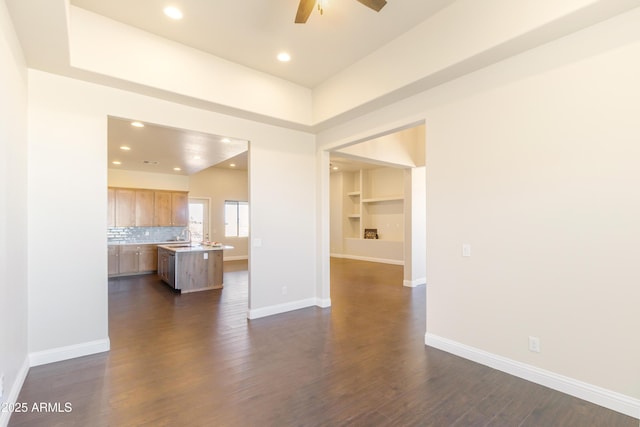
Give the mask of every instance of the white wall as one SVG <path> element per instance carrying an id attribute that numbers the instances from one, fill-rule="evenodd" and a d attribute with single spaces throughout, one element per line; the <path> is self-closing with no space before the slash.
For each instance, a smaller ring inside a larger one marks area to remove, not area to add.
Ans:
<path id="1" fill-rule="evenodd" d="M 154 173 L 114 169 L 108 169 L 107 181 L 109 186 L 113 187 L 132 188 L 139 188 L 159 190 L 182 191 L 189 191 L 189 177 L 185 175 L 175 175 L 158 173 Z"/>
<path id="2" fill-rule="evenodd" d="M 570 0 L 560 1 L 548 0 L 532 2 L 527 0 L 458 0 L 439 12 L 316 87 L 313 91 L 313 122 L 320 123 L 352 109 L 371 111 L 372 106 L 409 96 L 417 88 L 427 89 L 483 67 L 527 49 L 544 43 L 610 16 L 637 6 L 636 0 Z"/>
<path id="3" fill-rule="evenodd" d="M 29 70 L 29 114 L 29 202 L 31 206 L 29 217 L 29 348 L 37 360 L 44 362 L 103 349 L 108 346 L 107 315 L 106 191 L 107 185 L 107 116 L 135 117 L 141 120 L 208 133 L 230 135 L 251 141 L 250 163 L 251 231 L 264 242 L 251 256 L 251 308 L 315 301 L 315 206 L 315 148 L 313 135 L 230 117 L 153 98 L 36 71 Z M 43 236 L 57 244 L 55 253 L 72 254 L 71 258 L 52 257 L 51 246 L 42 242 Z M 289 293 L 282 295 L 281 286 L 285 282 Z M 291 209 L 291 200 L 297 201 L 295 209 Z"/>
<path id="4" fill-rule="evenodd" d="M 322 304 L 317 298 L 327 298 L 316 294 L 315 276 L 316 272 L 316 201 L 316 160 L 315 139 L 312 135 L 273 128 L 272 137 L 243 138 L 250 140 L 249 168 L 250 172 L 249 191 L 250 208 L 252 219 L 250 231 L 251 246 L 250 251 L 250 317 L 256 317 L 308 305 Z"/>
<path id="5" fill-rule="evenodd" d="M 232 259 L 246 259 L 248 255 L 248 237 L 225 237 L 225 219 L 224 206 L 226 200 L 248 201 L 248 170 L 233 170 L 222 168 L 210 167 L 189 177 L 189 197 L 210 199 L 209 214 L 210 219 L 209 238 L 212 241 L 222 242 L 235 248 L 223 251 L 225 260 Z"/>
<path id="6" fill-rule="evenodd" d="M 411 195 L 406 197 L 404 206 L 405 212 L 405 234 L 404 251 L 405 255 L 404 260 L 404 285 L 412 287 L 426 283 L 426 167 L 417 167 L 409 170 L 405 170 L 405 192 Z"/>
<path id="7" fill-rule="evenodd" d="M 27 197 L 27 72 L 22 52 L 4 2 L 0 2 L 0 75 L 0 156 L 0 278 L 0 352 L 0 376 L 4 375 L 4 393 L 0 398 L 0 402 L 15 402 L 21 385 L 27 370 Z M 0 425 L 6 425 L 10 414 L 0 411 Z"/>
<path id="8" fill-rule="evenodd" d="M 344 173 L 342 172 L 330 173 L 330 250 L 331 254 L 343 254 L 343 249 L 344 229 L 343 225 L 346 220 L 344 216 L 344 204 L 343 202 L 345 197 L 344 182 Z"/>
<path id="9" fill-rule="evenodd" d="M 220 58 L 115 21 L 71 5 L 69 11 L 70 30 L 69 35 L 70 65 L 76 68 L 93 72 L 204 101 L 275 118 L 305 124 L 311 124 L 311 93 L 309 89 L 284 80 Z M 187 78 L 176 78 L 176 76 L 190 76 Z"/>
<path id="10" fill-rule="evenodd" d="M 640 204 L 636 183 L 640 182 L 640 122 L 637 117 L 640 88 L 640 8 L 631 12 L 352 121 L 319 135 L 319 143 L 326 148 L 421 120 L 426 120 L 427 162 L 427 337 L 433 343 L 447 342 L 467 356 L 492 355 L 509 365 L 555 379 L 570 378 L 569 383 L 596 401 L 603 394 L 620 404 L 625 412 L 640 417 L 640 341 L 638 337 L 638 302 L 640 298 L 638 253 Z M 533 354 L 527 350 L 528 335 L 540 337 L 542 352 Z M 472 245 L 472 257 L 461 257 L 462 242 Z"/>

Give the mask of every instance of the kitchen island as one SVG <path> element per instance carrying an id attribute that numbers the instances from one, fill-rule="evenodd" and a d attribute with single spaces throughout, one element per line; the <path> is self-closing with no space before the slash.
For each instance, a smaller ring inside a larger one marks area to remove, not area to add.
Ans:
<path id="1" fill-rule="evenodd" d="M 183 293 L 201 291 L 213 289 L 219 289 L 223 287 L 223 250 L 233 249 L 233 246 L 182 243 L 178 244 L 172 244 L 158 245 L 158 274 L 162 280 L 175 290 Z"/>

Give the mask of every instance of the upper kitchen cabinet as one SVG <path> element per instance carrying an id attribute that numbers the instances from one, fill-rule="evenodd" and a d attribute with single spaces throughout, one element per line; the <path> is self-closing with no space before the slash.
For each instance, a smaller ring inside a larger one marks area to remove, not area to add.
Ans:
<path id="1" fill-rule="evenodd" d="M 136 212 L 135 210 L 136 206 L 135 202 L 136 196 L 136 190 L 121 188 L 115 188 L 115 226 L 120 227 L 136 226 Z"/>
<path id="2" fill-rule="evenodd" d="M 172 192 L 172 226 L 188 226 L 188 193 L 184 192 Z"/>
<path id="3" fill-rule="evenodd" d="M 140 227 L 163 226 L 188 226 L 188 192 L 142 189 L 118 188 L 110 187 L 108 191 L 108 227 L 130 227 L 135 226 Z"/>
<path id="4" fill-rule="evenodd" d="M 108 205 L 107 226 L 110 227 L 114 227 L 115 225 L 115 189 L 113 188 L 108 188 Z"/>
<path id="5" fill-rule="evenodd" d="M 188 192 L 155 191 L 155 226 L 188 226 Z"/>
<path id="6" fill-rule="evenodd" d="M 154 190 L 137 189 L 135 193 L 135 226 L 153 226 L 154 220 Z"/>

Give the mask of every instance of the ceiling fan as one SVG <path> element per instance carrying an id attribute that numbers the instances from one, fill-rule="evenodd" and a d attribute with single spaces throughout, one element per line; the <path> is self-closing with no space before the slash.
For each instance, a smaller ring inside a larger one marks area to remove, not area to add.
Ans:
<path id="1" fill-rule="evenodd" d="M 318 3 L 320 11 L 322 12 L 322 0 L 300 0 L 300 1 L 295 19 L 295 23 L 306 23 L 316 3 Z M 378 12 L 386 5 L 387 1 L 385 0 L 356 0 L 366 6 Z"/>

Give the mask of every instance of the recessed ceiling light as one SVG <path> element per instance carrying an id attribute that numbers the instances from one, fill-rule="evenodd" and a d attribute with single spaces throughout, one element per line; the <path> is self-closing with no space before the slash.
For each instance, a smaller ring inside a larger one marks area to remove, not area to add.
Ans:
<path id="1" fill-rule="evenodd" d="M 332 170 L 337 171 L 335 170 L 339 170 L 339 167 L 338 166 L 334 166 L 333 165 Z"/>
<path id="2" fill-rule="evenodd" d="M 128 151 L 132 149 L 131 148 L 127 146 L 121 146 L 120 149 L 124 151 Z"/>
<path id="3" fill-rule="evenodd" d="M 182 19 L 183 16 L 182 11 L 175 7 L 170 6 L 165 8 L 164 7 L 164 11 L 165 15 L 173 19 L 177 20 Z"/>
<path id="4" fill-rule="evenodd" d="M 199 155 L 196 155 L 192 158 L 195 160 L 200 160 L 203 158 Z"/>
<path id="5" fill-rule="evenodd" d="M 222 142 L 225 143 L 229 143 L 232 141 L 228 138 L 224 138 L 220 141 Z"/>
<path id="6" fill-rule="evenodd" d="M 232 163 L 229 165 L 229 166 L 233 168 L 234 167 L 236 167 L 236 164 Z"/>
<path id="7" fill-rule="evenodd" d="M 117 165 L 121 165 L 121 162 L 119 161 L 113 161 L 112 164 Z"/>
<path id="8" fill-rule="evenodd" d="M 136 121 L 135 121 L 131 123 L 132 126 L 140 128 L 144 127 L 144 124 L 140 122 Z"/>
<path id="9" fill-rule="evenodd" d="M 176 171 L 181 171 L 181 168 L 177 167 L 174 167 L 173 170 Z"/>
<path id="10" fill-rule="evenodd" d="M 286 52 L 282 52 L 277 55 L 277 59 L 282 62 L 289 62 L 291 59 L 291 55 Z"/>

